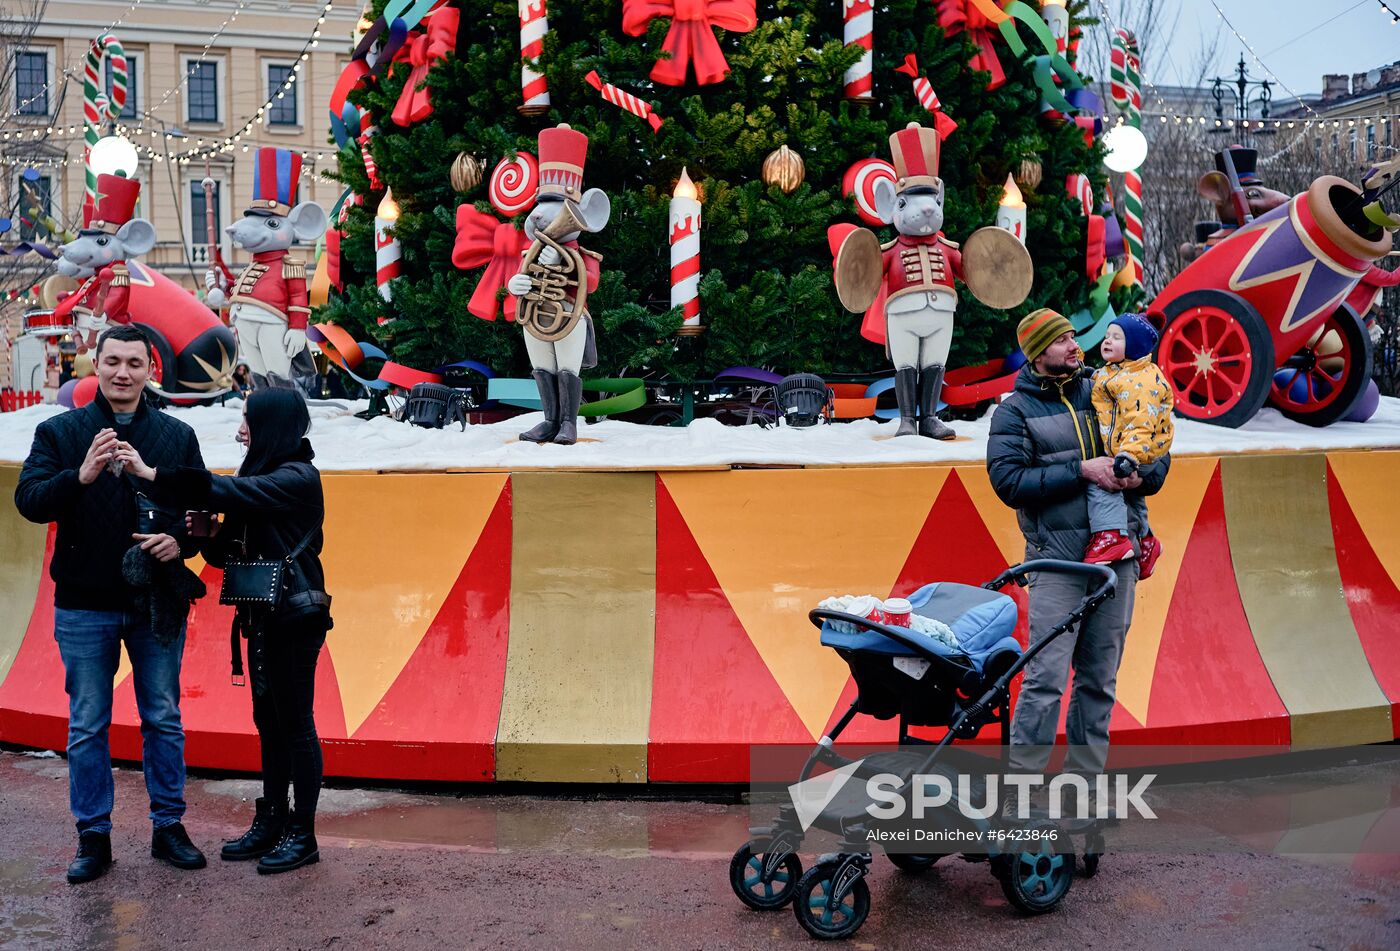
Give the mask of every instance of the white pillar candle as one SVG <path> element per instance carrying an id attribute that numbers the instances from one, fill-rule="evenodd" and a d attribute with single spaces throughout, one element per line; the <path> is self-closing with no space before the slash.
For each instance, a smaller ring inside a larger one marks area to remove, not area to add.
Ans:
<path id="1" fill-rule="evenodd" d="M 1004 189 L 1004 194 L 1000 202 L 995 222 L 996 227 L 1009 231 L 1024 245 L 1026 240 L 1027 209 L 1023 197 L 1012 176 L 1008 174 Z"/>
<path id="2" fill-rule="evenodd" d="M 683 169 L 669 205 L 669 236 L 671 263 L 671 285 L 670 302 L 672 307 L 683 307 L 684 321 L 681 333 L 697 333 L 700 327 L 700 308 L 699 295 L 701 206 L 697 189 L 689 177 L 687 171 Z"/>

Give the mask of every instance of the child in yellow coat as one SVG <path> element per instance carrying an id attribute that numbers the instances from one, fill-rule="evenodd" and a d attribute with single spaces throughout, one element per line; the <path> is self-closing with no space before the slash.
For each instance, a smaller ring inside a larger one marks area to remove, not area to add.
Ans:
<path id="1" fill-rule="evenodd" d="M 1107 364 L 1094 372 L 1091 398 L 1098 417 L 1104 446 L 1115 459 L 1114 473 L 1123 479 L 1169 452 L 1174 434 L 1172 392 L 1159 368 L 1150 359 L 1159 337 L 1153 325 L 1141 314 L 1123 314 L 1110 323 L 1100 350 Z M 1134 543 L 1128 532 L 1130 507 L 1142 528 L 1140 578 L 1148 578 L 1162 549 L 1148 526 L 1145 500 L 1137 494 L 1109 491 L 1092 484 L 1089 488 L 1089 518 L 1092 535 L 1083 560 L 1090 563 L 1107 563 L 1135 557 Z"/>

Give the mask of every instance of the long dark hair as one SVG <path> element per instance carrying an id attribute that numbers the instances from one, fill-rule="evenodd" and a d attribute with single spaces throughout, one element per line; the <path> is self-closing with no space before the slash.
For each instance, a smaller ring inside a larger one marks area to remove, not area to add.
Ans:
<path id="1" fill-rule="evenodd" d="M 310 417 L 305 399 L 299 391 L 289 388 L 272 387 L 255 390 L 247 400 L 245 412 L 249 433 L 249 448 L 237 474 L 244 476 L 264 474 L 291 460 L 310 460 L 313 456 L 310 443 L 306 437 L 310 427 Z"/>

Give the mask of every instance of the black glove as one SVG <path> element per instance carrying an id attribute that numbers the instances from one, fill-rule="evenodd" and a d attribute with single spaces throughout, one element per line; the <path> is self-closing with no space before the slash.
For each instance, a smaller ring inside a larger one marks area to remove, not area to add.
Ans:
<path id="1" fill-rule="evenodd" d="M 1125 454 L 1120 454 L 1114 458 L 1113 471 L 1115 476 L 1121 479 L 1127 478 L 1138 470 L 1138 465 L 1135 459 Z"/>

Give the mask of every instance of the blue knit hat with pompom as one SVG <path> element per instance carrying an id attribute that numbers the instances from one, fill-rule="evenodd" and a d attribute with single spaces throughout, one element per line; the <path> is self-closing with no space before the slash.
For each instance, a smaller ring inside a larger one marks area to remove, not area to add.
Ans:
<path id="1" fill-rule="evenodd" d="M 1118 316 L 1110 322 L 1110 326 L 1118 326 L 1123 332 L 1125 339 L 1125 358 L 1133 360 L 1150 356 L 1157 344 L 1159 336 L 1154 326 L 1143 314 L 1129 313 Z"/>

